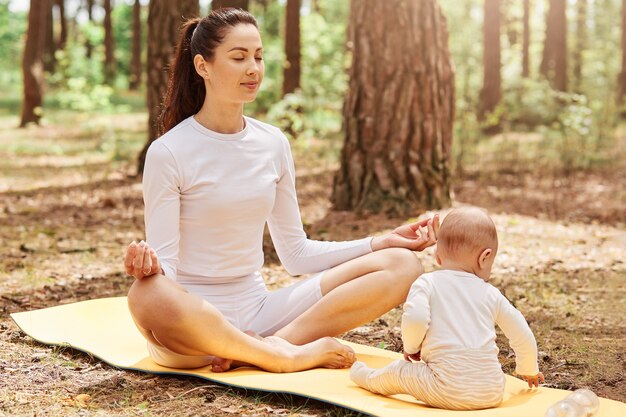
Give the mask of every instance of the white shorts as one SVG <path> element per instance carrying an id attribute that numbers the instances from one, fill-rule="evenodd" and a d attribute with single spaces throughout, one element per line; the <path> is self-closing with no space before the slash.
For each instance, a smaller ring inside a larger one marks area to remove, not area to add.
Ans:
<path id="1" fill-rule="evenodd" d="M 198 279 L 179 274 L 177 281 L 191 293 L 206 300 L 220 311 L 229 322 L 242 331 L 251 330 L 263 337 L 271 335 L 292 321 L 319 301 L 322 297 L 320 280 L 324 272 L 312 275 L 289 286 L 270 292 L 266 287 L 259 271 L 244 277 L 228 278 L 219 283 L 201 284 Z M 205 366 L 211 363 L 212 356 L 189 356 L 179 354 L 161 346 L 148 342 L 148 350 L 151 356 L 159 365 L 176 368 L 195 368 Z"/>

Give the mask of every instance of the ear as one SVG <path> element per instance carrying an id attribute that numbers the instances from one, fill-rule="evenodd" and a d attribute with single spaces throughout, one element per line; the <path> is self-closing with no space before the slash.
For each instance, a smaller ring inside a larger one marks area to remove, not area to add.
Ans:
<path id="1" fill-rule="evenodd" d="M 209 76 L 209 67 L 208 63 L 200 54 L 196 54 L 194 57 L 193 61 L 196 72 L 200 75 L 203 79 L 208 80 Z"/>
<path id="2" fill-rule="evenodd" d="M 493 254 L 493 250 L 490 248 L 488 248 L 483 250 L 480 254 L 478 258 L 478 265 L 480 269 L 484 268 L 487 261 Z"/>
<path id="3" fill-rule="evenodd" d="M 440 256 L 439 251 L 438 244 L 435 249 L 435 259 L 438 265 L 441 266 L 442 264 L 442 260 Z"/>

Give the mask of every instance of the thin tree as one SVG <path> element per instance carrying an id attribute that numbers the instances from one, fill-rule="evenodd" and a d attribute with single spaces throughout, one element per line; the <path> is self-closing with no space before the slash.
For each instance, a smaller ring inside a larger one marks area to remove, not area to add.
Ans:
<path id="1" fill-rule="evenodd" d="M 47 15 L 49 8 L 49 0 L 31 0 L 28 18 L 28 27 L 26 37 L 22 63 L 23 81 L 23 98 L 20 127 L 24 127 L 29 123 L 34 123 L 39 124 L 42 113 L 43 93 L 43 86 L 44 82 L 43 73 L 43 57 L 45 45 L 45 40 L 47 20 Z"/>
<path id="2" fill-rule="evenodd" d="M 522 51 L 522 77 L 526 78 L 530 77 L 530 57 L 529 53 L 530 41 L 530 0 L 523 0 L 523 28 Z"/>
<path id="3" fill-rule="evenodd" d="M 104 39 L 105 53 L 104 72 L 105 78 L 105 82 L 110 85 L 113 84 L 116 73 L 116 64 L 114 56 L 114 40 L 111 14 L 112 10 L 111 4 L 111 0 L 104 0 L 104 10 L 105 14 L 104 19 L 104 31 L 105 35 Z"/>
<path id="4" fill-rule="evenodd" d="M 588 0 L 577 0 L 576 31 L 575 44 L 573 54 L 573 67 L 574 87 L 574 91 L 579 92 L 581 91 L 582 78 L 583 56 L 587 41 L 587 4 Z"/>
<path id="5" fill-rule="evenodd" d="M 249 0 L 213 0 L 211 4 L 213 10 L 226 7 L 231 7 L 243 9 L 248 11 L 249 5 Z"/>
<path id="6" fill-rule="evenodd" d="M 448 34 L 446 21 L 436 0 L 405 1 L 401 0 L 357 0 L 351 2 L 348 36 L 352 59 L 349 75 L 349 88 L 345 98 L 343 113 L 345 140 L 341 155 L 341 166 L 335 177 L 332 198 L 336 209 L 345 210 L 389 211 L 399 213 L 415 213 L 428 208 L 440 208 L 450 203 L 450 169 L 449 165 L 455 97 L 453 68 L 448 47 Z"/>
<path id="7" fill-rule="evenodd" d="M 626 108 L 624 108 L 626 101 L 626 0 L 622 0 L 621 21 L 621 44 L 622 54 L 621 71 L 618 77 L 618 83 L 619 87 L 617 100 L 618 104 L 621 108 L 621 114 L 622 118 L 626 118 Z"/>
<path id="8" fill-rule="evenodd" d="M 44 70 L 49 73 L 53 73 L 56 66 L 56 61 L 55 56 L 56 46 L 54 32 L 54 21 L 53 16 L 54 0 L 48 0 L 46 6 L 45 13 L 46 11 L 46 22 L 44 27 L 46 32 L 45 36 L 43 58 Z"/>
<path id="9" fill-rule="evenodd" d="M 55 0 L 56 5 L 59 13 L 60 33 L 56 47 L 57 50 L 61 50 L 65 49 L 65 46 L 67 42 L 68 33 L 67 24 L 67 20 L 65 14 L 65 0 Z"/>
<path id="10" fill-rule="evenodd" d="M 89 24 L 93 23 L 93 10 L 94 0 L 86 0 L 86 4 L 85 5 L 87 13 Z M 85 53 L 87 58 L 89 59 L 92 57 L 93 47 L 89 38 L 90 37 L 86 37 L 85 42 Z"/>
<path id="11" fill-rule="evenodd" d="M 540 73 L 549 80 L 553 88 L 562 91 L 567 91 L 567 34 L 566 7 L 567 0 L 549 0 L 549 9 L 546 20 L 546 35 L 544 45 L 542 61 L 540 67 Z"/>
<path id="12" fill-rule="evenodd" d="M 501 0 L 485 0 L 484 5 L 483 46 L 483 86 L 480 93 L 480 107 L 479 115 L 482 120 L 495 110 L 501 99 L 501 44 L 500 40 L 501 22 Z"/>
<path id="13" fill-rule="evenodd" d="M 147 72 L 147 103 L 149 114 L 148 139 L 138 158 L 138 174 L 142 174 L 147 150 L 149 146 L 158 136 L 158 118 L 161 112 L 162 99 L 166 92 L 169 73 L 169 66 L 175 51 L 175 45 L 179 35 L 179 29 L 185 19 L 199 16 L 199 0 L 182 0 L 174 2 L 167 0 L 151 0 L 149 4 L 148 29 Z"/>
<path id="14" fill-rule="evenodd" d="M 129 90 L 137 90 L 141 82 L 142 69 L 141 60 L 141 7 L 140 0 L 135 0 L 133 7 L 133 25 L 132 48 L 131 73 L 129 83 Z"/>
<path id="15" fill-rule="evenodd" d="M 301 54 L 300 31 L 300 8 L 301 4 L 300 0 L 287 0 L 286 8 L 285 31 L 285 50 L 286 60 L 284 65 L 283 80 L 283 95 L 293 93 L 296 89 L 300 87 L 301 69 Z"/>

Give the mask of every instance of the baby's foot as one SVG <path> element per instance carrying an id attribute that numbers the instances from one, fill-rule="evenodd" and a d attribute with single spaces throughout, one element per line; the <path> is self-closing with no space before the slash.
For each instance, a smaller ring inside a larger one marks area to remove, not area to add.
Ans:
<path id="1" fill-rule="evenodd" d="M 358 361 L 352 365 L 350 372 L 350 377 L 353 382 L 360 386 L 364 388 L 369 389 L 367 382 L 367 379 L 371 373 L 372 369 L 367 366 L 364 362 Z"/>

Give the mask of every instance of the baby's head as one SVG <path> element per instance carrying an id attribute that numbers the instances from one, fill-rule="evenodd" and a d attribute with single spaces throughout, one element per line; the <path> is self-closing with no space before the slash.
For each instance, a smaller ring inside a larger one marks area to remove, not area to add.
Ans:
<path id="1" fill-rule="evenodd" d="M 475 207 L 463 207 L 452 210 L 444 219 L 438 234 L 436 254 L 437 262 L 446 269 L 459 269 L 471 272 L 487 281 L 490 275 L 491 270 L 498 247 L 498 240 L 495 225 L 485 210 Z"/>

